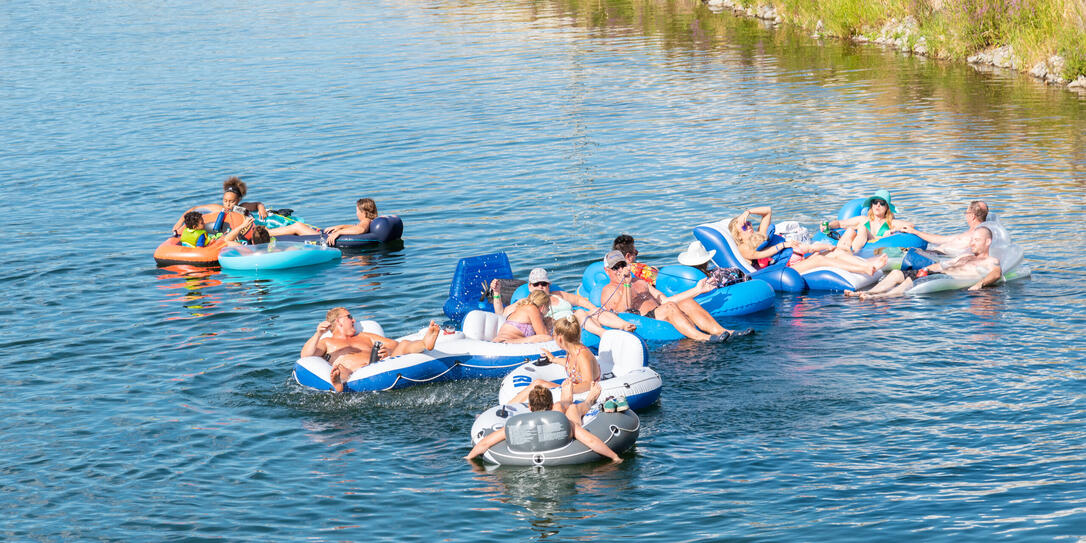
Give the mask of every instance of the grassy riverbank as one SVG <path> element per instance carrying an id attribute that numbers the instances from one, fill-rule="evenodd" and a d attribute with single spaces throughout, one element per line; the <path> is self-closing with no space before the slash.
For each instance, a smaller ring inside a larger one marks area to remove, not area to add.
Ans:
<path id="1" fill-rule="evenodd" d="M 992 64 L 1025 71 L 1052 82 L 1068 82 L 1086 74 L 1086 3 L 1081 0 L 715 0 L 707 3 L 746 9 L 750 14 L 800 26 L 820 35 L 834 36 L 861 41 L 878 41 L 919 53 L 942 58 Z"/>

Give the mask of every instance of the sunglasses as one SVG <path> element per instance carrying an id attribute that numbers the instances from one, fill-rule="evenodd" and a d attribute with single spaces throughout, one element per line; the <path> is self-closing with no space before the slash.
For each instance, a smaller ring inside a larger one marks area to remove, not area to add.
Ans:
<path id="1" fill-rule="evenodd" d="M 877 205 L 884 207 L 888 206 L 887 202 L 886 202 L 882 200 L 873 200 L 871 203 L 872 206 Z"/>
<path id="2" fill-rule="evenodd" d="M 611 270 L 616 271 L 626 267 L 628 263 L 624 261 L 620 261 L 616 263 L 611 267 Z"/>
<path id="3" fill-rule="evenodd" d="M 537 282 L 535 283 L 531 283 L 531 286 L 536 287 L 544 287 L 549 286 L 550 282 Z"/>
<path id="4" fill-rule="evenodd" d="M 748 223 L 744 223 L 741 228 L 742 232 L 743 231 L 751 230 L 752 228 L 750 224 Z"/>

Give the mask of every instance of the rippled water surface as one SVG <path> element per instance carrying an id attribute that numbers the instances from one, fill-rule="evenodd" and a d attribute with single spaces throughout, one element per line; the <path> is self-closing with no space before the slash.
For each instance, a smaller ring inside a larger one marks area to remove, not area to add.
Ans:
<path id="1" fill-rule="evenodd" d="M 1080 539 L 1086 536 L 1086 374 L 1084 364 L 1086 100 L 1025 78 L 828 41 L 709 11 L 695 3 L 532 1 L 66 3 L 44 0 L 0 6 L 0 175 L 5 201 L 0 387 L 2 538 L 10 540 L 499 540 L 722 540 Z M 683 342 L 653 346 L 651 360 L 666 383 L 660 405 L 642 413 L 643 435 L 623 464 L 534 471 L 474 467 L 464 461 L 472 417 L 496 401 L 497 381 L 457 382 L 379 394 L 341 397 L 304 391 L 289 378 L 298 349 L 328 308 L 339 304 L 380 321 L 391 335 L 408 334 L 439 314 L 458 258 L 505 249 L 519 275 L 540 264 L 570 287 L 620 232 L 635 235 L 643 260 L 665 265 L 691 240 L 692 226 L 770 203 L 778 216 L 812 223 L 876 188 L 889 188 L 904 217 L 933 232 L 962 229 L 965 203 L 984 197 L 1026 250 L 1034 278 L 1006 286 L 871 304 L 820 294 L 779 297 L 775 310 L 725 323 L 757 328 L 756 338 L 719 346 Z M 150 255 L 184 208 L 217 201 L 222 180 L 236 173 L 250 183 L 250 196 L 323 225 L 350 220 L 353 200 L 368 195 L 406 224 L 404 244 L 351 255 L 338 264 L 274 277 L 156 268 Z"/>

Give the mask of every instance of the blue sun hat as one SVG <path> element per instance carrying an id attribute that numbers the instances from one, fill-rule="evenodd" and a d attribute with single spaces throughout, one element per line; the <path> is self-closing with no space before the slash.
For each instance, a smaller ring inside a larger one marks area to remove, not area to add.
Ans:
<path id="1" fill-rule="evenodd" d="M 863 207 L 870 208 L 872 201 L 877 200 L 881 200 L 887 203 L 889 210 L 894 213 L 897 213 L 897 209 L 892 203 L 890 193 L 884 189 L 880 189 L 873 193 L 875 194 L 864 201 Z"/>

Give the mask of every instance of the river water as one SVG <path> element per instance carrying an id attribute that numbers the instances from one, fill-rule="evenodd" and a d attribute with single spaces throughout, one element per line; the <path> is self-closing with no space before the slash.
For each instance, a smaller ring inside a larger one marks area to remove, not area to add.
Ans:
<path id="1" fill-rule="evenodd" d="M 661 541 L 770 540 L 901 540 L 1080 539 L 1086 535 L 1086 369 L 1084 362 L 1086 101 L 1025 78 L 810 37 L 681 2 L 468 1 L 80 3 L 30 0 L 1 6 L 0 176 L 6 201 L 0 372 L 0 491 L 6 540 L 573 540 L 635 537 Z M 651 362 L 665 379 L 661 404 L 642 413 L 642 436 L 623 464 L 545 470 L 485 469 L 464 462 L 473 417 L 496 401 L 498 381 L 456 382 L 374 395 L 335 396 L 304 391 L 289 378 L 298 348 L 332 305 L 377 319 L 396 337 L 438 318 L 458 258 L 506 250 L 519 276 L 538 264 L 570 288 L 619 232 L 636 236 L 642 261 L 669 264 L 691 239 L 692 226 L 771 203 L 777 216 L 811 224 L 880 187 L 891 190 L 902 217 L 936 233 L 960 230 L 967 201 L 983 197 L 1026 251 L 1033 279 L 993 288 L 870 304 L 824 294 L 780 296 L 775 310 L 725 323 L 758 329 L 756 338 L 717 346 L 684 341 L 652 347 Z M 250 183 L 250 196 L 323 225 L 349 221 L 354 199 L 367 195 L 405 222 L 404 244 L 348 256 L 337 265 L 270 277 L 157 269 L 150 255 L 184 208 L 218 201 L 221 182 L 234 173 Z"/>

